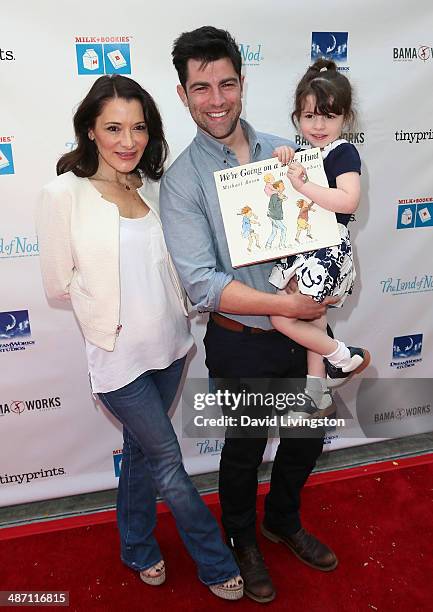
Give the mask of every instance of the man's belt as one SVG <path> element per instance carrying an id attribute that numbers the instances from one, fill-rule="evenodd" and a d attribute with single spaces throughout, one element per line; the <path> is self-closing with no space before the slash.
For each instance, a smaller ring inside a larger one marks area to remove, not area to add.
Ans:
<path id="1" fill-rule="evenodd" d="M 266 330 L 259 328 L 246 326 L 239 322 L 224 316 L 215 312 L 211 312 L 210 316 L 213 322 L 220 327 L 221 327 L 230 331 L 249 334 L 260 334 L 274 332 L 277 330 L 273 329 Z"/>

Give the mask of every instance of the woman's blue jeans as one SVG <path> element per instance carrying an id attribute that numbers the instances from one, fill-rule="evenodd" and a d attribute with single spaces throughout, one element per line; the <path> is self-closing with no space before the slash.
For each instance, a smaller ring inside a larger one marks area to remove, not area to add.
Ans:
<path id="1" fill-rule="evenodd" d="M 148 568 L 163 558 L 157 542 L 153 534 L 156 523 L 156 497 L 158 491 L 174 515 L 179 532 L 187 549 L 197 565 L 200 580 L 207 585 L 221 583 L 239 574 L 238 568 L 230 551 L 223 542 L 219 528 L 214 518 L 196 490 L 184 468 L 179 444 L 168 414 L 169 409 L 177 392 L 185 362 L 183 357 L 165 369 L 147 371 L 129 384 L 115 391 L 98 394 L 104 405 L 123 425 L 124 446 L 117 502 L 117 516 L 121 542 L 121 560 L 131 568 L 140 571 Z"/>

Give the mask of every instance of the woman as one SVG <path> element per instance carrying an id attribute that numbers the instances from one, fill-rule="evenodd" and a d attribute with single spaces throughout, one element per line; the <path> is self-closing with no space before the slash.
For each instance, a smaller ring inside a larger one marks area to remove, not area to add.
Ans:
<path id="1" fill-rule="evenodd" d="M 57 178 L 44 188 L 37 212 L 37 223 L 44 285 L 48 298 L 70 299 L 84 336 L 92 389 L 106 407 L 123 425 L 124 445 L 117 506 L 122 562 L 140 573 L 141 580 L 150 585 L 161 585 L 166 577 L 164 562 L 153 533 L 156 522 L 156 490 L 160 493 L 174 514 L 182 539 L 198 567 L 199 578 L 218 596 L 227 599 L 239 599 L 243 593 L 243 584 L 231 553 L 222 542 L 217 524 L 192 484 L 184 468 L 178 442 L 167 413 L 178 388 L 187 353 L 194 342 L 189 332 L 181 287 L 166 248 L 156 207 L 155 184 L 161 177 L 168 150 L 159 113 L 151 96 L 134 81 L 126 77 L 115 75 L 98 78 L 73 117 L 78 148 L 60 158 L 57 167 Z"/>

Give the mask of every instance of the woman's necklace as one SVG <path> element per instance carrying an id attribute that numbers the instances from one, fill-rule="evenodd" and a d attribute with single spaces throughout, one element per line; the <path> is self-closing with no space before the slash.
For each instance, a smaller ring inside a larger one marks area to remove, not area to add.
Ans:
<path id="1" fill-rule="evenodd" d="M 130 185 L 126 182 L 127 183 L 123 183 L 119 181 L 111 179 L 108 179 L 102 176 L 98 177 L 97 174 L 90 178 L 93 180 L 109 182 L 109 183 L 113 183 L 123 188 L 128 191 L 132 190 L 131 189 Z M 127 182 L 127 177 L 126 180 Z"/>

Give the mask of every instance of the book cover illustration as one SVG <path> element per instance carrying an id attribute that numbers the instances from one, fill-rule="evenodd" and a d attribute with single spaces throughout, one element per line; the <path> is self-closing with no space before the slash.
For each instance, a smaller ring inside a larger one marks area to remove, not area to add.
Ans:
<path id="1" fill-rule="evenodd" d="M 341 241 L 336 220 L 335 213 L 324 209 L 294 190 L 286 174 L 286 168 L 275 158 L 215 172 L 214 176 L 232 264 L 234 268 L 339 244 Z M 310 181 L 322 186 L 328 186 L 320 149 L 314 148 L 296 153 L 294 159 L 303 165 Z"/>

